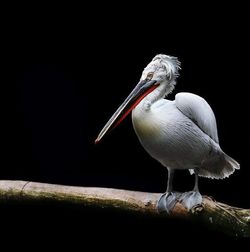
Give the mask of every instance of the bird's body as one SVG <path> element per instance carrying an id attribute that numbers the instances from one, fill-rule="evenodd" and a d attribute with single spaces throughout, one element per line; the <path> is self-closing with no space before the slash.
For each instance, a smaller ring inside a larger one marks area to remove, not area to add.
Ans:
<path id="1" fill-rule="evenodd" d="M 211 143 L 209 137 L 201 131 L 199 127 L 181 112 L 176 106 L 176 101 L 162 100 L 155 102 L 147 111 L 139 106 L 134 109 L 132 113 L 132 120 L 135 131 L 142 145 L 149 154 L 165 166 L 174 169 L 193 169 L 194 167 L 198 167 L 202 160 L 208 155 Z"/>
<path id="2" fill-rule="evenodd" d="M 218 142 L 216 123 L 213 113 L 211 109 L 204 99 L 196 95 L 189 93 L 178 93 L 175 101 L 171 101 L 161 98 L 150 105 L 150 101 L 146 98 L 132 111 L 132 120 L 135 131 L 142 145 L 149 154 L 167 168 L 172 169 L 197 169 L 199 175 L 212 178 L 223 178 L 229 176 L 234 170 L 234 166 L 229 162 L 233 162 L 221 149 Z M 211 122 L 211 117 L 214 130 L 214 139 L 193 119 L 184 114 L 181 110 L 181 104 L 188 100 L 188 104 L 189 108 L 191 103 L 200 104 L 196 107 L 199 112 L 208 118 L 207 124 Z M 150 93 L 153 95 L 157 90 Z"/>
<path id="3" fill-rule="evenodd" d="M 198 176 L 218 179 L 227 177 L 233 173 L 235 169 L 239 169 L 239 164 L 233 159 L 224 153 L 220 147 L 218 138 L 216 120 L 213 111 L 207 102 L 200 96 L 190 93 L 178 93 L 173 101 L 168 100 L 164 98 L 174 89 L 180 64 L 177 58 L 161 54 L 155 56 L 144 70 L 140 81 L 128 97 L 117 110 L 100 133 L 96 141 L 98 142 L 109 130 L 116 126 L 132 111 L 132 120 L 134 129 L 144 149 L 155 159 L 168 169 L 168 183 L 167 192 L 163 195 L 159 201 L 158 207 L 159 211 L 165 211 L 169 212 L 175 204 L 177 200 L 181 200 L 188 209 L 201 202 L 202 198 L 198 190 Z M 190 192 L 184 193 L 180 196 L 174 193 L 172 187 L 173 174 L 175 169 L 189 169 L 191 173 L 195 173 L 196 177 L 194 190 Z"/>

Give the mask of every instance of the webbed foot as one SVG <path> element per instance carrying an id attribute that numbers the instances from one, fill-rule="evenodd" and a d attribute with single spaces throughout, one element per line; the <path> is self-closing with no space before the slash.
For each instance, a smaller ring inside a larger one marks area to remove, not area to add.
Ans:
<path id="1" fill-rule="evenodd" d="M 159 213 L 165 212 L 169 214 L 170 212 L 174 207 L 177 202 L 178 199 L 180 194 L 175 192 L 165 192 L 160 198 L 157 203 L 157 209 Z"/>
<path id="2" fill-rule="evenodd" d="M 179 199 L 179 202 L 183 204 L 188 210 L 188 211 L 195 206 L 198 205 L 202 203 L 202 197 L 200 193 L 198 192 L 200 191 L 188 191 L 190 192 L 186 192 L 181 195 Z"/>

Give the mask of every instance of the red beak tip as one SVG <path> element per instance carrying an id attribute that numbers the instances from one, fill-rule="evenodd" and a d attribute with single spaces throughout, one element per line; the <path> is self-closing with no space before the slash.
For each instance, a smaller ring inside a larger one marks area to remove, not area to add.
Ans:
<path id="1" fill-rule="evenodd" d="M 97 138 L 95 141 L 95 144 L 98 144 L 99 142 L 99 140 Z"/>

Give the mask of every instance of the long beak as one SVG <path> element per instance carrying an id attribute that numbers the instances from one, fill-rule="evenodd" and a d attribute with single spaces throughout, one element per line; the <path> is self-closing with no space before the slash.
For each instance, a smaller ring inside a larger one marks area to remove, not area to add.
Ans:
<path id="1" fill-rule="evenodd" d="M 106 124 L 101 131 L 95 141 L 95 143 L 97 143 L 101 140 L 103 136 L 120 124 L 126 117 L 140 102 L 144 97 L 150 93 L 156 88 L 159 86 L 155 80 L 143 80 L 141 81 L 140 81 L 129 95 L 113 115 Z"/>

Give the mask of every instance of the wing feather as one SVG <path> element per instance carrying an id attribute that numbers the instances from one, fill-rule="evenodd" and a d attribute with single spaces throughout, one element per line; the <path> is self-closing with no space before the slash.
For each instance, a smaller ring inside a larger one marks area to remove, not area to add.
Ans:
<path id="1" fill-rule="evenodd" d="M 175 97 L 175 100 L 177 108 L 186 116 L 190 119 L 205 133 L 209 136 L 217 143 L 219 143 L 217 130 L 217 126 L 215 116 L 209 104 L 201 97 L 197 95 L 190 93 L 184 92 L 180 92 L 182 93 L 178 93 Z"/>

